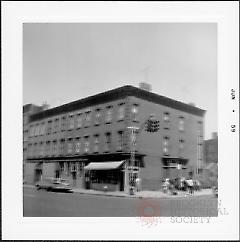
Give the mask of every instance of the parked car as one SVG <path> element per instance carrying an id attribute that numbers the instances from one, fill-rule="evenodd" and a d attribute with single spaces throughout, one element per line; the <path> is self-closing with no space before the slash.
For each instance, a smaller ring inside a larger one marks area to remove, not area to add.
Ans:
<path id="1" fill-rule="evenodd" d="M 68 184 L 67 180 L 59 178 L 43 178 L 41 181 L 37 182 L 35 186 L 36 186 L 38 190 L 43 189 L 47 190 L 48 191 L 68 192 L 73 192 L 72 187 L 71 189 L 69 182 Z"/>

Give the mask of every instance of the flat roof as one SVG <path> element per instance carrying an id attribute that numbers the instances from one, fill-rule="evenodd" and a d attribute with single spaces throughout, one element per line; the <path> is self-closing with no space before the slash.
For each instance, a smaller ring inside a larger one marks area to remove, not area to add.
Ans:
<path id="1" fill-rule="evenodd" d="M 206 110 L 201 109 L 191 105 L 163 96 L 129 85 L 127 85 L 91 96 L 75 101 L 53 108 L 40 112 L 34 114 L 30 116 L 30 121 L 35 121 L 56 115 L 73 111 L 84 108 L 90 107 L 96 105 L 101 104 L 120 99 L 130 96 L 134 96 L 138 98 L 158 104 L 166 106 L 177 110 L 193 114 L 198 116 L 202 116 L 205 114 Z"/>

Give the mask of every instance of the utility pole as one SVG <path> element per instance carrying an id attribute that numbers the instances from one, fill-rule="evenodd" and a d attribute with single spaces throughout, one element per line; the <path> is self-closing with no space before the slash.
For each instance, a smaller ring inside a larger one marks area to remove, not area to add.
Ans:
<path id="1" fill-rule="evenodd" d="M 140 126 L 140 127 L 133 126 L 127 127 L 127 128 L 131 130 L 131 137 L 130 156 L 130 162 L 128 167 L 126 167 L 127 172 L 127 176 L 128 176 L 128 172 L 130 171 L 129 177 L 127 177 L 128 180 L 128 185 L 130 190 L 130 194 L 133 194 L 133 187 L 131 183 L 133 182 L 134 177 L 135 157 L 136 147 L 138 138 L 145 127 L 145 130 L 148 132 L 157 132 L 159 129 L 159 121 L 156 120 L 154 114 L 150 114 L 152 115 L 148 116 Z M 138 164 L 137 176 L 138 178 L 139 174 L 140 168 Z"/>

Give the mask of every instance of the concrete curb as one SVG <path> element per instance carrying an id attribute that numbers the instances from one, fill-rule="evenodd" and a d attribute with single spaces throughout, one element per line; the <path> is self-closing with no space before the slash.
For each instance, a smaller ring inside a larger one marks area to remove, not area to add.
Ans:
<path id="1" fill-rule="evenodd" d="M 202 194 L 195 194 L 191 196 L 189 195 L 168 195 L 159 196 L 149 195 L 130 195 L 125 193 L 121 194 L 113 194 L 106 192 L 102 193 L 98 192 L 88 192 L 82 191 L 75 189 L 73 189 L 73 193 L 75 193 L 87 195 L 104 196 L 115 197 L 132 198 L 145 199 L 143 198 L 154 199 L 161 199 L 178 198 L 185 198 L 196 197 L 209 196 L 213 196 L 213 194 L 209 192 L 210 193 Z M 30 188 L 35 188 L 35 186 L 34 185 L 24 184 L 23 187 Z"/>
<path id="2" fill-rule="evenodd" d="M 208 196 L 212 196 L 214 195 L 210 193 L 208 194 L 196 194 L 192 196 L 187 195 L 178 195 L 174 196 L 170 195 L 162 196 L 145 195 L 134 195 L 122 194 L 118 194 L 100 193 L 94 193 L 74 190 L 74 193 L 76 193 L 88 195 L 103 196 L 116 197 L 133 198 L 145 199 L 144 198 L 152 199 L 156 198 L 154 199 L 160 198 L 160 199 L 177 198 L 184 198 Z"/>

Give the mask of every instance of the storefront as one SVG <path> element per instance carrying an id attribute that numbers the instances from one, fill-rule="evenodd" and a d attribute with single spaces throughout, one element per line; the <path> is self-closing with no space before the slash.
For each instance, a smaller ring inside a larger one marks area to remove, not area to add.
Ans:
<path id="1" fill-rule="evenodd" d="M 121 160 L 123 161 L 119 161 L 97 162 L 92 162 L 88 164 L 88 165 L 84 167 L 85 179 L 85 188 L 88 189 L 100 190 L 113 191 L 123 191 L 124 189 L 124 172 L 123 168 L 125 161 L 126 160 Z"/>
<path id="2" fill-rule="evenodd" d="M 165 173 L 164 177 L 167 178 L 173 179 L 182 177 L 186 177 L 187 175 L 187 167 L 188 159 L 176 157 L 162 157 L 163 169 L 165 170 L 164 174 Z"/>

